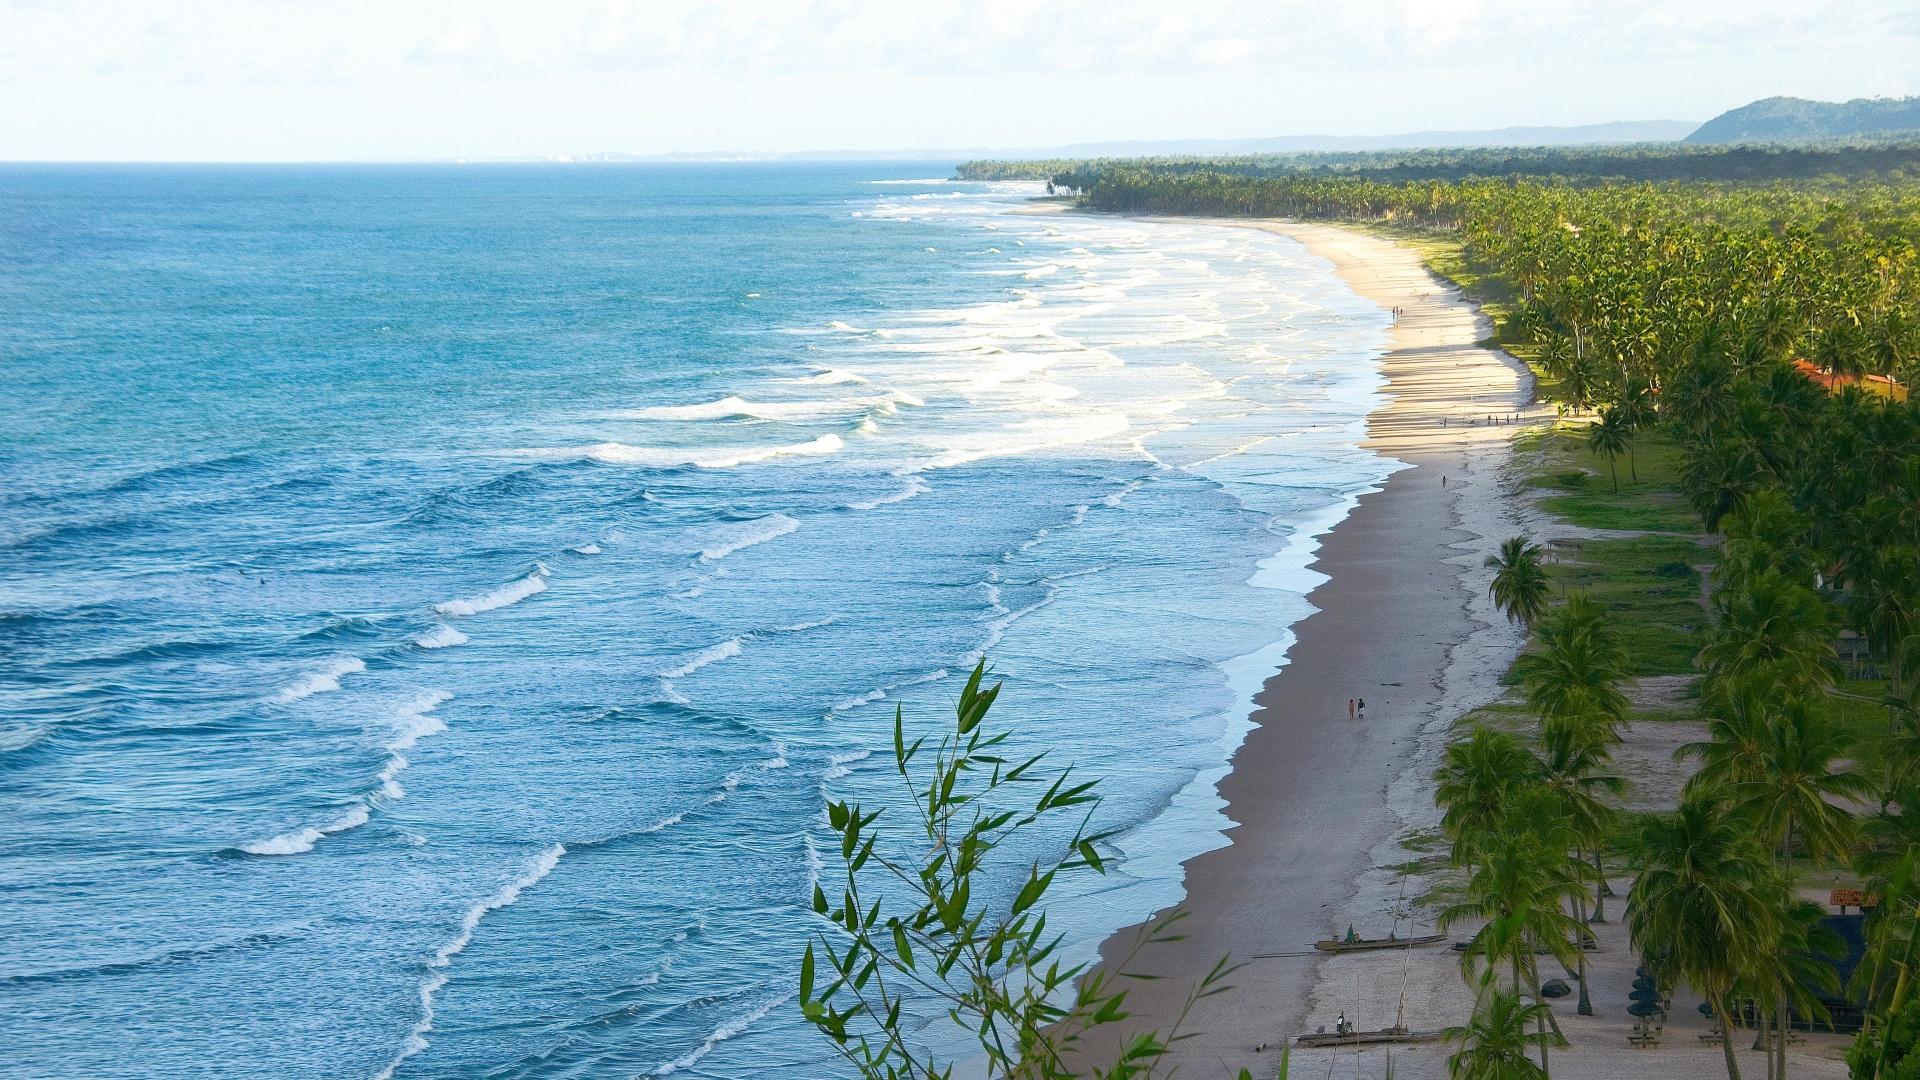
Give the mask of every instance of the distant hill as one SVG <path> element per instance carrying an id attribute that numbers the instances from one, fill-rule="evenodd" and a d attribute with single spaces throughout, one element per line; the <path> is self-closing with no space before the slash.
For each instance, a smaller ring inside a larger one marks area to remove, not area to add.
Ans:
<path id="1" fill-rule="evenodd" d="M 1730 110 L 1704 123 L 1683 140 L 1691 144 L 1713 144 L 1804 141 L 1842 138 L 1852 136 L 1903 133 L 1920 134 L 1920 97 L 1896 98 L 1863 98 L 1837 103 L 1786 97 L 1772 97 Z"/>

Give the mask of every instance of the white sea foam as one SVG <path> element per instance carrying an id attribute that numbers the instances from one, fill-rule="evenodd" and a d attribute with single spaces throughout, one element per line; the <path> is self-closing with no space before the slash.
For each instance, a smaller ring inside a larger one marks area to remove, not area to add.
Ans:
<path id="1" fill-rule="evenodd" d="M 790 1000 L 791 994 L 783 994 L 765 1002 L 750 1012 L 718 1026 L 693 1050 L 640 1076 L 637 1080 L 665 1077 L 695 1064 L 713 1051 L 720 1043 L 737 1036 Z"/>
<path id="2" fill-rule="evenodd" d="M 847 509 L 863 511 L 876 509 L 882 506 L 903 502 L 932 490 L 923 478 L 917 474 L 909 474 L 905 477 L 906 483 L 900 490 L 868 500 L 861 500 L 847 504 Z"/>
<path id="3" fill-rule="evenodd" d="M 583 555 L 597 555 L 602 553 L 602 549 L 598 544 L 589 542 L 569 549 L 575 553 Z"/>
<path id="4" fill-rule="evenodd" d="M 470 944 L 482 920 L 488 913 L 514 904 L 524 890 L 537 883 L 551 872 L 567 851 L 563 845 L 555 844 L 542 852 L 522 875 L 508 883 L 492 896 L 471 906 L 461 921 L 459 933 L 439 949 L 428 963 L 430 974 L 420 987 L 421 1016 L 409 1033 L 399 1053 L 376 1075 L 375 1080 L 391 1080 L 399 1065 L 428 1047 L 426 1035 L 433 1030 L 435 996 L 448 980 L 447 970 L 454 958 Z"/>
<path id="5" fill-rule="evenodd" d="M 239 850 L 255 855 L 274 856 L 300 854 L 311 850 L 322 838 L 356 828 L 368 822 L 376 801 L 389 802 L 405 797 L 397 778 L 411 764 L 399 751 L 411 748 L 422 738 L 446 730 L 444 722 L 430 714 L 453 695 L 436 689 L 420 692 L 398 709 L 394 738 L 384 746 L 391 756 L 376 777 L 378 786 L 341 816 L 326 824 L 302 828 L 261 840 L 239 845 Z"/>
<path id="6" fill-rule="evenodd" d="M 949 468 L 999 456 L 1012 456 L 1079 445 L 1124 434 L 1130 426 L 1126 414 L 1110 412 L 1095 412 L 1076 416 L 1034 418 L 997 430 L 959 434 L 952 438 L 947 449 L 928 461 L 924 467 L 931 469 Z"/>
<path id="7" fill-rule="evenodd" d="M 366 663 L 355 656 L 338 656 L 329 661 L 320 669 L 283 688 L 272 700 L 283 703 L 298 701 L 316 694 L 340 690 L 340 680 L 347 675 L 365 671 Z"/>
<path id="8" fill-rule="evenodd" d="M 801 526 L 798 521 L 784 514 L 774 513 L 747 521 L 733 523 L 715 530 L 708 546 L 700 552 L 700 560 L 710 563 L 716 562 L 748 547 L 759 545 L 796 531 Z"/>
<path id="9" fill-rule="evenodd" d="M 304 828 L 263 840 L 240 845 L 239 849 L 250 854 L 266 856 L 292 855 L 310 851 L 319 840 L 326 836 L 350 830 L 366 823 L 370 812 L 368 806 L 363 803 L 354 805 L 341 817 L 326 825 Z"/>
<path id="10" fill-rule="evenodd" d="M 514 604 L 546 590 L 549 570 L 546 566 L 537 564 L 535 570 L 523 578 L 478 597 L 444 602 L 436 605 L 435 610 L 444 615 L 459 617 L 470 616 Z"/>
<path id="11" fill-rule="evenodd" d="M 829 714 L 843 713 L 883 699 L 887 696 L 887 689 L 876 689 L 860 695 L 842 700 L 831 706 L 828 710 Z"/>
<path id="12" fill-rule="evenodd" d="M 427 649 L 439 649 L 467 643 L 470 639 L 467 635 L 456 628 L 448 625 L 439 625 L 415 638 L 415 644 L 419 647 Z"/>
<path id="13" fill-rule="evenodd" d="M 830 368 L 815 375 L 798 378 L 794 382 L 816 384 L 826 384 L 863 383 L 868 381 L 851 371 L 837 368 Z"/>
<path id="14" fill-rule="evenodd" d="M 756 402 L 730 395 L 713 401 L 686 405 L 650 407 L 618 414 L 626 418 L 652 420 L 756 419 L 789 421 L 826 418 L 869 407 L 884 399 L 866 398 L 852 398 L 818 401 Z"/>
<path id="15" fill-rule="evenodd" d="M 592 460 L 607 464 L 658 468 L 691 467 L 723 469 L 790 456 L 811 456 L 832 454 L 843 448 L 843 440 L 838 434 L 826 434 L 803 443 L 766 447 L 647 447 L 615 442 L 606 442 L 575 448 L 509 450 L 508 455 L 539 460 Z"/>
<path id="16" fill-rule="evenodd" d="M 847 776 L 850 772 L 849 766 L 872 756 L 872 750 L 860 750 L 854 752 L 830 755 L 828 768 L 823 775 L 823 781 L 830 781 Z"/>
<path id="17" fill-rule="evenodd" d="M 440 690 L 427 690 L 420 693 L 397 711 L 395 726 L 395 738 L 385 746 L 390 752 L 411 749 L 420 739 L 446 731 L 446 724 L 433 713 L 439 706 L 452 698 L 453 694 Z"/>
<path id="18" fill-rule="evenodd" d="M 676 679 L 690 675 L 712 664 L 741 654 L 744 642 L 743 638 L 737 637 L 709 647 L 687 657 L 679 664 L 660 673 L 660 677 L 667 679 Z"/>

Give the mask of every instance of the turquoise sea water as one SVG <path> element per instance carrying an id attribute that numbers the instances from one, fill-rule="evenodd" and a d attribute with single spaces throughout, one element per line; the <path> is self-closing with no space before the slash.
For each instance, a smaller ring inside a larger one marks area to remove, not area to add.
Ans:
<path id="1" fill-rule="evenodd" d="M 982 652 L 1009 683 L 996 716 L 1104 783 L 1118 872 L 1056 905 L 1076 950 L 1179 896 L 1178 859 L 1220 842 L 1209 790 L 1305 605 L 1311 539 L 1393 466 L 1356 448 L 1388 319 L 1293 242 L 1249 229 L 1017 213 L 1030 187 L 943 182 L 946 166 L 0 168 L 0 974 L 4 1077 L 826 1077 L 841 1073 L 790 1004 L 828 793 L 887 803 L 893 708 L 931 729 Z"/>

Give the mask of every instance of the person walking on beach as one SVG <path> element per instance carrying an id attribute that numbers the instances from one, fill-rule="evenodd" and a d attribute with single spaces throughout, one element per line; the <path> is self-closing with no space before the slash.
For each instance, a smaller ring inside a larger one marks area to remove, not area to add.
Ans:
<path id="1" fill-rule="evenodd" d="M 1365 703 L 1364 698 L 1357 699 L 1357 716 L 1364 719 Z"/>
<path id="2" fill-rule="evenodd" d="M 1357 713 L 1355 699 L 1349 699 L 1349 718 L 1352 719 L 1356 717 Z"/>

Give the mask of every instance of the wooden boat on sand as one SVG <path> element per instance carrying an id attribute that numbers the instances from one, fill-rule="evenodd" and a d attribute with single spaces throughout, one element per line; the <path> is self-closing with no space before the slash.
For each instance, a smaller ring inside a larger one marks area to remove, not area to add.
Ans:
<path id="1" fill-rule="evenodd" d="M 1355 938 L 1322 940 L 1315 942 L 1315 950 L 1332 953 L 1410 948 L 1436 944 L 1447 940 L 1443 933 L 1402 938 L 1393 936 L 1382 939 Z"/>
<path id="2" fill-rule="evenodd" d="M 1300 1035 L 1295 1038 L 1296 1044 L 1305 1047 L 1331 1047 L 1357 1045 L 1432 1043 L 1441 1039 L 1443 1033 L 1438 1031 L 1414 1031 L 1397 1026 L 1373 1031 L 1353 1031 L 1343 1034 L 1335 1032 L 1320 1032 Z"/>

